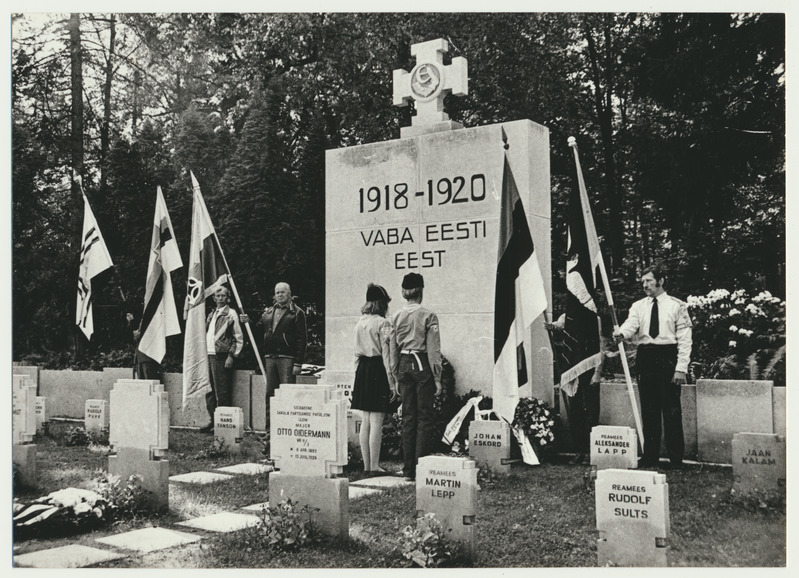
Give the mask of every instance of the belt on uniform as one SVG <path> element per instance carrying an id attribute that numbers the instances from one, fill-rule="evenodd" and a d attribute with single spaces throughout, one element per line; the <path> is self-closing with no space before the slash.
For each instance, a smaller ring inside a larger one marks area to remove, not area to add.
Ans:
<path id="1" fill-rule="evenodd" d="M 425 351 L 421 350 L 401 350 L 401 353 L 404 354 L 409 355 L 413 355 L 419 365 L 419 370 L 421 371 L 423 367 L 422 363 L 418 355 L 418 353 L 426 353 Z"/>

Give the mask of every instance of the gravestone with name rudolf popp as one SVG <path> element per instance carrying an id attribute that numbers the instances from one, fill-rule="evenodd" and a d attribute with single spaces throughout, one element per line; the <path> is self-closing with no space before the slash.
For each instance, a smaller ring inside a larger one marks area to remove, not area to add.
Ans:
<path id="1" fill-rule="evenodd" d="M 637 469 L 638 446 L 637 431 L 632 428 L 620 426 L 594 426 L 590 435 L 590 462 L 597 470 L 610 469 Z"/>
<path id="2" fill-rule="evenodd" d="M 36 445 L 32 443 L 36 432 L 36 386 L 28 375 L 12 375 L 12 461 L 20 482 L 27 485 L 31 485 L 35 482 L 37 470 L 36 465 Z"/>
<path id="3" fill-rule="evenodd" d="M 506 421 L 475 419 L 469 424 L 469 455 L 480 468 L 487 468 L 497 473 L 510 474 L 510 459 L 511 451 L 510 428 Z"/>
<path id="4" fill-rule="evenodd" d="M 36 427 L 36 434 L 46 434 L 49 426 L 49 417 L 47 405 L 47 398 L 43 396 L 36 396 L 35 401 Z"/>
<path id="5" fill-rule="evenodd" d="M 551 303 L 549 129 L 527 120 L 474 128 L 461 128 L 441 116 L 443 96 L 448 89 L 457 95 L 465 90 L 455 86 L 465 83 L 460 67 L 452 73 L 464 81 L 455 81 L 439 58 L 447 47 L 444 41 L 412 46 L 418 65 L 407 77 L 395 74 L 395 102 L 412 98 L 430 111 L 416 117 L 411 137 L 405 130 L 401 139 L 326 151 L 326 242 L 325 381 L 348 384 L 353 382 L 352 354 L 353 330 L 363 303 L 363 290 L 370 281 L 383 285 L 393 299 L 392 310 L 402 308 L 401 281 L 408 272 L 422 273 L 425 282 L 423 304 L 438 315 L 443 352 L 456 369 L 458 394 L 474 390 L 489 394 L 493 376 L 494 302 L 504 158 L 503 128 L 507 136 L 509 162 L 526 213 L 546 291 Z M 520 396 L 531 396 L 553 403 L 551 346 L 541 316 L 532 324 L 526 349 L 527 374 L 531 382 L 521 387 Z"/>
<path id="6" fill-rule="evenodd" d="M 107 400 L 93 399 L 88 399 L 85 403 L 84 425 L 87 432 L 108 432 L 109 428 L 110 420 L 108 405 Z"/>
<path id="7" fill-rule="evenodd" d="M 169 462 L 163 457 L 168 448 L 169 416 L 168 395 L 162 384 L 154 380 L 121 379 L 117 381 L 110 393 L 109 411 L 110 421 L 109 442 L 111 447 L 108 470 L 110 474 L 118 476 L 123 483 L 132 475 L 141 476 L 143 488 L 148 491 L 147 502 L 150 507 L 157 510 L 169 509 Z"/>
<path id="8" fill-rule="evenodd" d="M 647 471 L 636 471 L 616 469 L 598 470 L 595 484 L 597 528 L 600 532 L 597 544 L 598 566 L 648 567 L 663 567 L 668 565 L 667 553 L 670 530 L 668 487 L 665 475 Z"/>
<path id="9" fill-rule="evenodd" d="M 743 494 L 782 492 L 786 490 L 786 445 L 784 437 L 773 434 L 745 433 L 738 433 L 733 436 L 732 443 L 732 462 L 734 480 L 733 487 L 736 492 Z"/>
<path id="10" fill-rule="evenodd" d="M 270 445 L 271 457 L 280 471 L 269 473 L 269 504 L 276 505 L 289 499 L 302 507 L 308 506 L 314 524 L 322 533 L 342 539 L 349 536 L 349 512 L 348 479 L 337 477 L 347 463 L 347 401 L 342 391 L 333 385 L 282 384 L 270 402 Z"/>
<path id="11" fill-rule="evenodd" d="M 416 476 L 416 515 L 418 519 L 432 512 L 441 523 L 447 539 L 460 545 L 465 555 L 472 560 L 476 559 L 476 551 L 477 481 L 478 469 L 473 459 L 444 456 L 426 456 L 418 460 Z"/>
<path id="12" fill-rule="evenodd" d="M 243 439 L 244 425 L 244 421 L 243 410 L 239 407 L 232 407 L 220 406 L 215 409 L 214 418 L 214 443 L 216 447 L 232 454 L 237 454 L 241 453 L 241 447 Z"/>

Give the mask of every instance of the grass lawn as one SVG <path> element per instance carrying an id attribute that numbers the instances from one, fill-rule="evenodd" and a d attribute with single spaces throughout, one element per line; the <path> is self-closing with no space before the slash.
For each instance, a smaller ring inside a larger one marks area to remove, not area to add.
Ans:
<path id="1" fill-rule="evenodd" d="M 510 475 L 503 478 L 480 476 L 477 525 L 478 558 L 473 567 L 590 567 L 596 565 L 596 539 L 593 486 L 585 482 L 588 466 L 553 464 L 531 467 L 515 464 Z M 669 564 L 680 567 L 778 567 L 786 565 L 786 521 L 784 500 L 741 499 L 732 493 L 732 469 L 728 467 L 688 466 L 685 470 L 667 473 L 671 521 Z M 350 501 L 350 539 L 344 542 L 324 540 L 294 552 L 280 553 L 257 547 L 256 528 L 225 535 L 210 535 L 198 544 L 107 563 L 105 567 L 182 568 L 348 568 L 401 567 L 405 565 L 398 546 L 402 528 L 414 522 L 415 494 L 412 486 L 404 486 Z M 236 477 L 229 481 L 200 486 L 172 484 L 170 488 L 170 512 L 157 516 L 141 516 L 98 531 L 67 538 L 40 539 L 15 542 L 15 554 L 73 543 L 93 545 L 95 538 L 139 527 L 167 526 L 192 517 L 229 510 L 268 500 L 268 475 Z M 107 457 L 100 448 L 63 446 L 63 429 L 38 442 L 39 485 L 34 489 L 14 494 L 19 498 L 34 498 L 68 486 L 90 487 L 89 481 L 105 470 Z M 263 445 L 254 436 L 246 436 L 244 455 L 235 459 L 217 455 L 211 448 L 211 435 L 173 429 L 170 434 L 170 474 L 212 469 L 239 462 L 263 460 Z M 351 482 L 360 477 L 358 472 L 347 472 Z M 398 470 L 400 464 L 383 463 Z"/>

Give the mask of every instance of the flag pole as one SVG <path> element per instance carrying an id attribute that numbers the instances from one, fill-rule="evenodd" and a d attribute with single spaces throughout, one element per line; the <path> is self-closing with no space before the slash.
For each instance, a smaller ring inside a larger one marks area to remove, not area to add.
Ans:
<path id="1" fill-rule="evenodd" d="M 644 449 L 644 441 L 642 423 L 636 399 L 623 340 L 618 346 L 635 423 L 638 431 L 638 439 L 642 454 Z M 581 203 L 583 203 L 583 213 L 586 218 L 591 216 L 590 206 L 587 202 L 587 192 L 584 181 L 575 137 L 568 137 L 568 144 L 573 150 L 577 171 L 578 183 L 581 195 Z M 619 325 L 617 316 L 602 253 L 599 249 L 596 255 L 608 305 L 610 309 L 614 329 L 618 329 Z"/>
<path id="2" fill-rule="evenodd" d="M 213 235 L 217 242 L 217 246 L 227 271 L 229 272 L 228 277 L 233 295 L 240 311 L 244 311 L 243 306 L 238 292 L 229 266 L 227 262 L 220 242 L 219 241 L 215 228 L 213 228 Z M 245 323 L 245 328 L 254 350 L 257 362 L 260 369 L 266 385 L 266 372 L 251 328 L 249 323 Z M 200 200 L 204 203 L 198 183 L 192 172 L 193 189 L 200 194 Z"/>

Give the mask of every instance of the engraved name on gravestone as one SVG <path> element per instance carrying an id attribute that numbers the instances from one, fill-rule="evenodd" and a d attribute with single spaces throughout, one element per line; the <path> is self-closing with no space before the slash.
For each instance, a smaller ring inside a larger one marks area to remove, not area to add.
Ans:
<path id="1" fill-rule="evenodd" d="M 665 475 L 652 472 L 615 469 L 597 471 L 596 486 L 596 519 L 599 536 L 597 543 L 598 565 L 602 567 L 609 565 L 631 567 L 658 567 L 667 566 L 667 540 L 670 534 L 668 487 Z"/>
<path id="2" fill-rule="evenodd" d="M 46 433 L 49 423 L 49 416 L 47 410 L 47 404 L 46 402 L 47 398 L 43 396 L 36 396 L 35 401 L 36 427 L 36 433 L 39 434 Z"/>
<path id="3" fill-rule="evenodd" d="M 477 477 L 478 469 L 473 459 L 445 456 L 426 456 L 418 460 L 416 476 L 416 499 L 417 519 L 432 512 L 441 523 L 448 537 L 462 546 L 466 556 L 474 561 L 476 554 Z"/>
<path id="4" fill-rule="evenodd" d="M 341 473 L 347 462 L 347 402 L 342 393 L 332 385 L 310 385 L 293 384 L 280 386 L 270 404 L 270 441 L 271 455 L 282 472 L 299 476 L 318 476 L 329 477 Z"/>
<path id="5" fill-rule="evenodd" d="M 780 492 L 785 490 L 786 476 L 786 445 L 784 437 L 774 434 L 744 433 L 734 434 L 732 441 L 732 451 L 734 483 L 733 488 L 741 494 L 749 494 L 759 492 Z"/>
<path id="6" fill-rule="evenodd" d="M 550 206 L 549 129 L 526 120 L 481 127 L 442 130 L 434 116 L 444 113 L 435 109 L 452 75 L 439 58 L 447 43 L 438 40 L 412 49 L 417 56 L 417 67 L 395 86 L 397 99 L 415 98 L 418 112 L 413 127 L 422 131 L 415 137 L 326 151 L 326 245 L 325 380 L 352 384 L 352 332 L 364 300 L 360 287 L 377 280 L 397 302 L 403 276 L 411 271 L 424 274 L 424 305 L 436 313 L 439 320 L 443 352 L 458 371 L 458 392 L 483 391 L 492 381 L 494 362 L 492 349 L 494 301 L 504 156 L 503 128 L 507 136 L 509 162 L 526 212 L 546 290 L 550 296 Z M 530 381 L 519 392 L 553 403 L 551 345 L 541 317 L 533 323 L 529 332 L 530 349 L 526 359 Z"/>
<path id="7" fill-rule="evenodd" d="M 32 443 L 36 430 L 36 387 L 28 375 L 13 375 L 12 380 L 12 440 L 15 445 Z"/>
<path id="8" fill-rule="evenodd" d="M 243 439 L 243 425 L 244 421 L 243 412 L 240 407 L 232 407 L 220 406 L 215 409 L 214 418 L 214 442 L 217 447 L 232 454 L 237 454 L 241 452 L 241 446 Z"/>
<path id="9" fill-rule="evenodd" d="M 109 427 L 110 419 L 108 407 L 108 403 L 106 400 L 90 399 L 85 401 L 85 430 L 88 432 L 92 431 L 99 432 L 108 431 Z"/>
<path id="10" fill-rule="evenodd" d="M 637 433 L 635 429 L 621 426 L 594 426 L 590 435 L 590 463 L 598 470 L 615 468 L 616 469 L 637 469 L 638 448 Z"/>
<path id="11" fill-rule="evenodd" d="M 479 468 L 488 468 L 498 473 L 506 474 L 510 473 L 510 460 L 511 446 L 509 425 L 503 421 L 498 421 L 475 419 L 469 424 L 469 456 L 474 460 Z"/>

